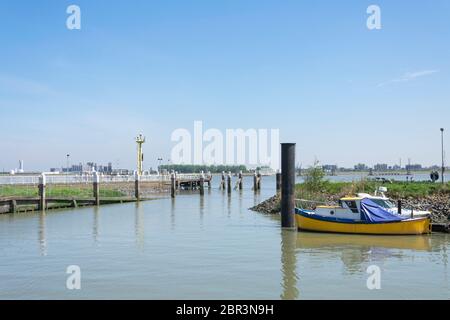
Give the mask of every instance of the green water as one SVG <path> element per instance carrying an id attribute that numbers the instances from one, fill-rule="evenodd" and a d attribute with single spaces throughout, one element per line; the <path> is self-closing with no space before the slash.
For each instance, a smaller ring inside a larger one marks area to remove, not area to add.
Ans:
<path id="1" fill-rule="evenodd" d="M 233 191 L 231 197 L 214 187 L 201 198 L 197 193 L 180 195 L 174 200 L 168 198 L 136 204 L 126 204 L 29 214 L 0 215 L 0 299 L 349 299 L 450 299 L 448 256 L 450 249 L 450 236 L 441 234 L 427 236 L 389 237 L 338 235 L 281 231 L 279 217 L 262 215 L 247 209 L 274 193 L 272 178 L 265 178 L 262 192 L 256 196 L 250 189 L 250 177 L 243 192 Z M 66 286 L 68 265 L 78 265 L 81 270 L 81 290 L 68 290 Z M 369 275 L 366 271 L 371 264 L 380 267 L 380 290 L 368 290 L 366 283 Z"/>

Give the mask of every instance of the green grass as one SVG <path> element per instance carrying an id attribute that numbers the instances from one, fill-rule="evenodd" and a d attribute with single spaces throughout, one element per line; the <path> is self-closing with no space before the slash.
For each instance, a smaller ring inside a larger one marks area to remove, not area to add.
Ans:
<path id="1" fill-rule="evenodd" d="M 50 198 L 56 198 L 60 197 L 63 198 L 93 198 L 93 191 L 92 187 L 82 187 L 78 188 L 69 186 L 47 186 L 46 191 L 46 196 Z M 0 186 L 0 197 L 38 197 L 38 187 L 24 186 L 19 186 Z M 101 198 L 116 197 L 120 197 L 127 196 L 119 190 L 111 189 L 102 189 L 101 187 L 99 192 Z"/>
<path id="2" fill-rule="evenodd" d="M 381 186 L 384 186 L 388 188 L 387 196 L 395 198 L 403 198 L 408 197 L 419 198 L 435 194 L 450 194 L 450 183 L 445 184 L 426 182 L 402 182 L 384 183 L 372 181 L 367 181 L 363 180 L 358 182 L 332 182 L 324 180 L 326 181 L 320 181 L 319 186 L 315 186 L 314 190 L 310 190 L 308 186 L 304 184 L 296 184 L 296 198 L 308 199 L 318 201 L 329 199 L 330 196 L 334 196 L 339 197 L 363 192 L 373 194 L 376 189 Z"/>

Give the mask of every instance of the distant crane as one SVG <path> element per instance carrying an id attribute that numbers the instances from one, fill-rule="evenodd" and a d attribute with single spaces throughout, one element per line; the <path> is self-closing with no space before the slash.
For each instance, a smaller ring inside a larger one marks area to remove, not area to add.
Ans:
<path id="1" fill-rule="evenodd" d="M 142 175 L 143 171 L 143 167 L 144 155 L 142 151 L 142 146 L 145 142 L 145 137 L 141 134 L 139 134 L 136 138 L 136 142 L 138 147 L 137 154 L 137 173 L 140 175 Z"/>

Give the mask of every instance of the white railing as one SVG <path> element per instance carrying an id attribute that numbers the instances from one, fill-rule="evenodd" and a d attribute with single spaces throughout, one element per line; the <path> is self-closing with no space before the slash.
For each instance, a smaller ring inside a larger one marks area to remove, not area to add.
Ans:
<path id="1" fill-rule="evenodd" d="M 47 174 L 45 176 L 46 180 L 46 184 L 74 184 L 93 183 L 94 179 L 94 175 L 69 175 Z M 0 175 L 0 185 L 38 185 L 39 183 L 40 175 Z M 129 175 L 113 176 L 109 175 L 100 175 L 100 183 L 106 183 L 135 182 L 135 175 Z M 171 174 L 167 175 L 144 175 L 140 176 L 140 181 L 145 182 L 167 182 L 171 181 Z M 201 174 L 176 174 L 178 180 L 196 181 L 200 179 Z"/>

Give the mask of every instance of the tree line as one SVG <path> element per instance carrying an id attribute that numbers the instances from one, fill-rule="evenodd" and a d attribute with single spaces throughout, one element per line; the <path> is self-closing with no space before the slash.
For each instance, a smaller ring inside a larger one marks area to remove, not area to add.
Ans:
<path id="1" fill-rule="evenodd" d="M 174 164 L 169 165 L 163 165 L 159 166 L 160 171 L 166 170 L 170 172 L 173 170 L 179 173 L 199 173 L 202 171 L 205 173 L 211 172 L 212 173 L 218 173 L 227 172 L 231 171 L 233 173 L 237 173 L 241 171 L 244 173 L 249 172 L 245 165 L 196 165 Z"/>

